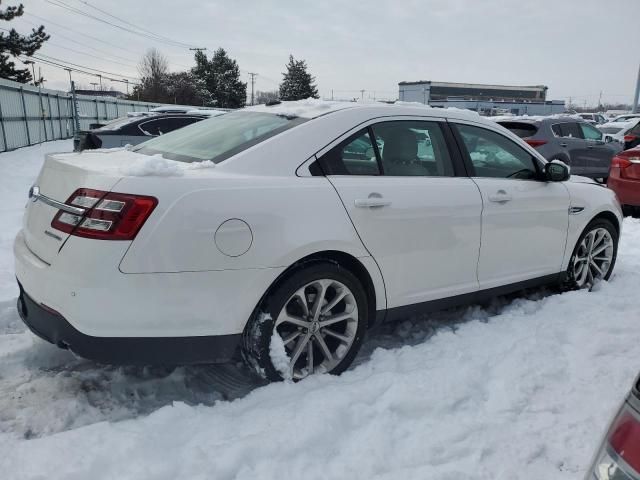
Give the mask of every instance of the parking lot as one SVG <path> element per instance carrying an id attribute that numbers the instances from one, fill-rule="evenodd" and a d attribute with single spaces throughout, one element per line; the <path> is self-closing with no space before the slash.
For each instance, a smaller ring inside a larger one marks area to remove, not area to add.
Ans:
<path id="1" fill-rule="evenodd" d="M 239 366 L 163 368 L 107 367 L 83 360 L 42 341 L 26 330 L 16 313 L 11 244 L 20 224 L 27 191 L 40 167 L 45 152 L 69 150 L 71 141 L 60 141 L 0 154 L 0 162 L 10 174 L 0 194 L 2 228 L 0 247 L 0 467 L 14 478 L 214 478 L 396 478 L 400 471 L 404 478 L 582 478 L 604 427 L 638 371 L 633 360 L 639 353 L 637 286 L 640 279 L 640 221 L 625 219 L 616 272 L 610 282 L 595 285 L 592 292 L 576 291 L 561 294 L 546 290 L 535 290 L 519 296 L 497 299 L 489 306 L 476 306 L 410 319 L 371 333 L 353 368 L 341 376 L 315 376 L 298 383 L 261 384 Z"/>

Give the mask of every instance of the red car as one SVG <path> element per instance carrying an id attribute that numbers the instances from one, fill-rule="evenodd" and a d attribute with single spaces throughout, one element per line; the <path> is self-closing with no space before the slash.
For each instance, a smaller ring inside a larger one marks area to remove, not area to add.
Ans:
<path id="1" fill-rule="evenodd" d="M 637 378 L 631 392 L 612 421 L 606 433 L 584 480 L 634 480 L 640 478 L 640 393 L 638 389 L 638 380 Z"/>
<path id="2" fill-rule="evenodd" d="M 639 209 L 640 205 L 640 147 L 636 147 L 628 150 L 623 151 L 615 155 L 612 160 L 607 185 L 616 193 L 626 215 L 627 214 Z"/>

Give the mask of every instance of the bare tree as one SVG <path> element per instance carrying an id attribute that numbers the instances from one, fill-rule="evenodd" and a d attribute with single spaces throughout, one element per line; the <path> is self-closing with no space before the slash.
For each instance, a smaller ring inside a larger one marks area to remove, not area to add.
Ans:
<path id="1" fill-rule="evenodd" d="M 138 70 L 142 84 L 138 86 L 139 93 L 147 101 L 162 101 L 166 95 L 166 91 L 165 84 L 168 73 L 168 63 L 167 59 L 161 52 L 154 48 L 150 48 L 142 58 L 138 66 Z M 138 92 L 134 92 L 135 96 Z"/>

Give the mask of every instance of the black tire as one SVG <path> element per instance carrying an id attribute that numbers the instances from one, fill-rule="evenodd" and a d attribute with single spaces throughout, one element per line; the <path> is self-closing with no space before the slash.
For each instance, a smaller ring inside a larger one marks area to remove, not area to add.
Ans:
<path id="1" fill-rule="evenodd" d="M 361 283 L 353 273 L 336 263 L 325 261 L 319 261 L 306 264 L 293 270 L 282 280 L 277 283 L 267 294 L 262 302 L 256 308 L 243 331 L 242 356 L 247 366 L 261 377 L 271 381 L 280 381 L 284 379 L 282 375 L 273 364 L 270 355 L 270 346 L 276 319 L 294 293 L 307 284 L 314 281 L 324 279 L 334 280 L 343 284 L 350 290 L 357 305 L 358 313 L 357 326 L 353 340 L 346 354 L 328 373 L 338 375 L 344 371 L 350 366 L 358 352 L 366 334 L 369 315 L 367 297 L 366 293 Z"/>
<path id="2" fill-rule="evenodd" d="M 599 218 L 592 221 L 586 226 L 575 245 L 569 264 L 567 271 L 565 288 L 570 289 L 574 289 L 589 288 L 593 285 L 587 284 L 580 285 L 574 275 L 577 256 L 579 250 L 582 242 L 589 233 L 597 229 L 603 228 L 607 230 L 613 242 L 613 255 L 605 275 L 600 278 L 603 280 L 609 280 L 613 271 L 617 257 L 618 246 L 619 238 L 617 230 L 610 220 Z"/>

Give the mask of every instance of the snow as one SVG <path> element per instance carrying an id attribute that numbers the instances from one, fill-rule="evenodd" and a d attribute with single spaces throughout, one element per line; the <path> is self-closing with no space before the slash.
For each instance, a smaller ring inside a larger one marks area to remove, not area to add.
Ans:
<path id="1" fill-rule="evenodd" d="M 43 342 L 26 330 L 16 314 L 11 241 L 19 227 L 26 194 L 38 171 L 44 153 L 71 148 L 70 140 L 0 154 L 1 184 L 0 293 L 0 470 L 6 479 L 211 479 L 263 479 L 323 478 L 334 479 L 582 479 L 593 452 L 609 420 L 638 372 L 640 349 L 638 286 L 640 282 L 640 220 L 626 219 L 616 269 L 611 282 L 598 284 L 593 292 L 532 291 L 525 295 L 497 299 L 487 307 L 474 306 L 430 315 L 379 328 L 370 334 L 352 369 L 339 376 L 314 376 L 297 383 L 283 382 L 268 385 L 251 379 L 238 365 L 168 369 L 100 366 Z"/>
<path id="2" fill-rule="evenodd" d="M 579 115 L 571 114 L 556 114 L 544 116 L 540 115 L 525 115 L 527 114 L 519 116 L 513 115 L 486 117 L 486 118 L 495 122 L 512 121 L 522 121 L 539 122 L 548 119 L 562 119 L 573 118 L 579 120 L 584 120 Z"/>
<path id="3" fill-rule="evenodd" d="M 270 341 L 270 347 L 269 352 L 271 361 L 277 372 L 281 374 L 282 378 L 287 381 L 291 381 L 290 359 L 287 353 L 282 337 L 277 332 L 274 328 Z M 260 322 L 261 323 L 267 320 L 271 320 L 271 315 L 263 313 Z"/>
<path id="4" fill-rule="evenodd" d="M 260 105 L 247 107 L 243 110 L 267 113 L 291 117 L 314 118 L 321 115 L 335 111 L 357 106 L 356 102 L 331 101 L 309 98 L 309 99 L 294 101 L 285 101 L 272 105 Z"/>

